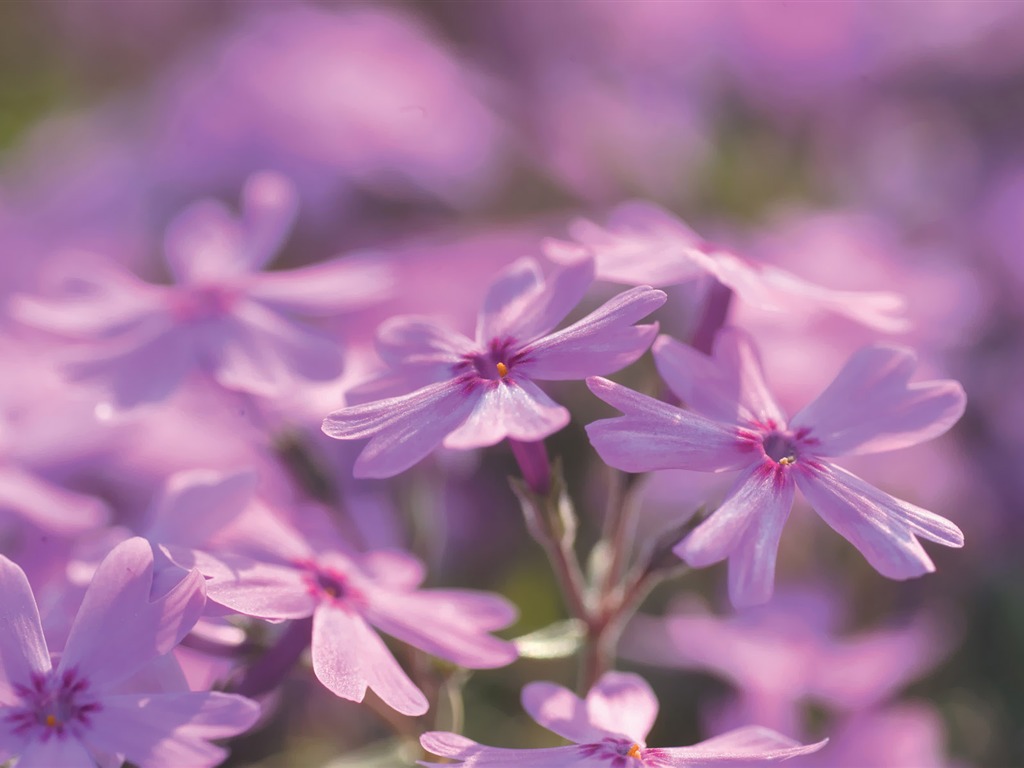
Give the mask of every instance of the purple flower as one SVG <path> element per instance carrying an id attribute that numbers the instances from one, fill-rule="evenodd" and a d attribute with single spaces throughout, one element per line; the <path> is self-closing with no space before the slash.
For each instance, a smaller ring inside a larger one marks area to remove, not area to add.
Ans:
<path id="1" fill-rule="evenodd" d="M 148 284 L 110 263 L 79 259 L 64 276 L 69 291 L 55 300 L 18 296 L 11 309 L 20 321 L 57 333 L 99 342 L 94 354 L 67 365 L 72 377 L 100 379 L 110 388 L 115 403 L 124 407 L 161 400 L 170 394 L 193 369 L 203 371 L 225 388 L 263 396 L 279 396 L 298 381 L 329 381 L 341 375 L 342 353 L 335 339 L 323 332 L 291 319 L 294 314 L 315 316 L 340 314 L 380 297 L 386 280 L 381 268 L 360 261 L 340 260 L 289 271 L 259 272 L 274 257 L 289 232 L 297 210 L 297 195 L 291 183 L 274 173 L 252 175 L 243 189 L 241 221 L 216 200 L 199 201 L 171 223 L 165 238 L 166 261 L 177 283 L 171 286 Z"/>
<path id="2" fill-rule="evenodd" d="M 127 683 L 132 675 L 176 646 L 197 621 L 204 605 L 203 578 L 194 570 L 155 600 L 152 548 L 138 537 L 122 543 L 101 563 L 83 601 L 58 664 L 54 667 L 43 634 L 36 603 L 26 577 L 17 565 L 0 555 L 0 757 L 2 761 L 18 756 L 18 766 L 105 766 L 117 754 L 140 766 L 204 766 L 218 764 L 227 753 L 208 741 L 235 735 L 249 728 L 259 716 L 259 706 L 243 697 L 215 692 L 136 692 Z"/>
<path id="3" fill-rule="evenodd" d="M 951 380 L 908 383 L 916 365 L 913 353 L 903 348 L 877 345 L 858 350 L 822 394 L 788 421 L 768 391 L 755 350 L 746 336 L 734 329 L 718 334 L 712 359 L 663 335 L 653 346 L 658 370 L 675 394 L 693 410 L 685 411 L 597 377 L 587 380 L 593 393 L 626 415 L 593 423 L 586 428 L 602 460 L 615 467 L 634 472 L 673 468 L 709 471 L 742 470 L 742 474 L 720 508 L 678 545 L 675 551 L 693 567 L 702 567 L 729 558 L 729 592 L 735 606 L 762 603 L 771 597 L 778 544 L 797 486 L 822 519 L 860 550 L 873 567 L 891 579 L 907 579 L 935 570 L 917 537 L 954 547 L 964 545 L 961 530 L 944 518 L 882 492 L 831 462 L 831 457 L 888 451 L 913 445 L 945 433 L 962 415 L 966 399 L 961 385 Z"/>
<path id="4" fill-rule="evenodd" d="M 907 329 L 903 298 L 893 293 L 832 290 L 809 282 L 769 264 L 752 262 L 708 242 L 670 213 L 651 203 L 633 202 L 622 205 L 613 212 L 607 229 L 586 220 L 575 221 L 570 229 L 571 235 L 595 256 L 597 278 L 623 284 L 673 285 L 709 275 L 733 290 L 742 301 L 765 310 L 791 313 L 796 308 L 805 313 L 833 312 L 885 332 L 899 332 Z M 545 251 L 553 259 L 571 258 L 579 246 L 550 240 Z"/>
<path id="5" fill-rule="evenodd" d="M 416 391 L 338 410 L 324 419 L 323 432 L 338 439 L 372 438 L 356 462 L 353 473 L 358 477 L 389 477 L 404 471 L 442 444 L 449 448 L 468 449 L 493 445 L 506 438 L 526 442 L 538 441 L 566 426 L 570 412 L 553 401 L 536 385 L 535 380 L 571 380 L 618 370 L 642 355 L 657 332 L 657 325 L 632 325 L 665 303 L 665 293 L 643 286 L 619 294 L 583 319 L 559 331 L 552 331 L 584 296 L 593 279 L 593 263 L 588 259 L 578 259 L 545 279 L 536 260 L 524 257 L 503 270 L 487 292 L 473 339 L 421 317 L 398 317 L 383 325 L 378 335 L 379 354 L 392 369 L 377 383 L 377 392 Z"/>
<path id="6" fill-rule="evenodd" d="M 935 666 L 949 648 L 948 636 L 931 620 L 921 616 L 906 625 L 874 629 L 841 638 L 837 636 L 839 613 L 835 596 L 816 589 L 783 589 L 770 603 L 718 618 L 697 601 L 688 600 L 665 617 L 637 616 L 631 621 L 623 638 L 622 657 L 659 666 L 706 670 L 729 681 L 739 691 L 739 698 L 730 709 L 728 723 L 756 722 L 795 736 L 803 731 L 800 706 L 810 700 L 826 705 L 830 710 L 853 711 L 874 707 Z"/>
<path id="7" fill-rule="evenodd" d="M 608 671 L 582 700 L 570 691 L 553 683 L 537 682 L 527 685 L 522 692 L 522 706 L 540 725 L 571 741 L 575 745 L 543 749 L 507 749 L 484 746 L 457 734 L 444 732 L 427 732 L 421 738 L 421 746 L 432 754 L 457 760 L 460 766 L 504 768 L 508 766 L 527 766 L 534 768 L 659 768 L 749 764 L 781 760 L 820 749 L 827 741 L 805 746 L 768 729 L 754 726 L 737 729 L 689 747 L 649 748 L 644 741 L 657 716 L 658 702 L 649 685 L 636 674 Z M 425 766 L 439 764 L 420 762 Z"/>
<path id="8" fill-rule="evenodd" d="M 209 599 L 242 614 L 274 620 L 312 617 L 312 660 L 315 676 L 338 697 L 361 702 L 368 686 L 389 706 L 404 714 L 419 715 L 428 709 L 426 697 L 410 679 L 370 625 L 423 651 L 470 668 L 491 668 L 507 665 L 517 657 L 513 644 L 487 634 L 515 621 L 516 608 L 499 596 L 470 590 L 418 589 L 426 574 L 420 561 L 398 550 L 381 550 L 361 555 L 344 553 L 336 549 L 313 550 L 294 530 L 267 517 L 258 534 L 273 542 L 274 554 L 264 553 L 260 560 L 234 555 L 216 555 L 195 551 L 169 550 L 175 561 L 193 563 L 207 577 L 206 588 Z"/>

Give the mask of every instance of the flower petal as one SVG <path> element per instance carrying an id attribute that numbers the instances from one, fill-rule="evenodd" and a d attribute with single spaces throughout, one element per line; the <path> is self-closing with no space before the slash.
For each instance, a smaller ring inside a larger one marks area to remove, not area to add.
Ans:
<path id="1" fill-rule="evenodd" d="M 784 760 L 794 756 L 811 753 L 820 749 L 827 743 L 827 739 L 808 745 L 804 745 L 770 729 L 759 726 L 748 726 L 733 730 L 689 747 L 656 750 L 674 760 L 669 765 L 689 768 L 694 765 L 734 764 L 744 759 L 770 761 Z"/>
<path id="2" fill-rule="evenodd" d="M 701 249 L 703 239 L 673 215 L 656 205 L 640 201 L 632 201 L 616 208 L 609 218 L 607 229 L 587 220 L 576 220 L 570 227 L 571 236 L 583 244 L 594 254 L 597 279 L 632 285 L 671 285 L 694 279 L 708 273 L 708 259 Z"/>
<path id="3" fill-rule="evenodd" d="M 886 332 L 906 331 L 905 303 L 899 295 L 887 292 L 838 291 L 816 285 L 769 264 L 753 263 L 707 242 L 672 214 L 650 203 L 631 202 L 617 208 L 610 217 L 607 230 L 587 221 L 574 223 L 569 232 L 595 254 L 597 279 L 630 284 L 671 285 L 710 275 L 734 291 L 742 301 L 766 310 L 792 312 L 794 307 L 813 313 L 824 311 L 833 312 Z M 561 249 L 556 247 L 549 249 L 556 256 Z"/>
<path id="4" fill-rule="evenodd" d="M 723 250 L 709 251 L 709 271 L 723 284 L 732 289 L 743 302 L 768 311 L 792 313 L 795 307 L 809 315 L 831 312 L 886 333 L 895 333 L 907 331 L 911 325 L 905 316 L 906 303 L 901 295 L 889 292 L 835 290 L 815 284 L 770 264 L 754 263 Z"/>
<path id="5" fill-rule="evenodd" d="M 109 338 L 129 332 L 154 313 L 154 307 L 160 307 L 170 288 L 150 284 L 140 280 L 110 259 L 87 253 L 74 253 L 55 266 L 55 297 L 16 295 L 11 298 L 7 308 L 18 321 L 63 336 L 94 339 Z"/>
<path id="6" fill-rule="evenodd" d="M 325 317 L 349 313 L 384 300 L 392 293 L 395 278 L 392 267 L 382 262 L 377 255 L 372 254 L 346 256 L 295 269 L 264 272 L 252 275 L 246 282 L 248 296 L 275 311 L 311 316 Z"/>
<path id="7" fill-rule="evenodd" d="M 15 513 L 42 529 L 65 536 L 71 536 L 98 528 L 108 521 L 111 512 L 106 504 L 98 498 L 72 492 L 48 482 L 12 465 L 0 467 L 0 507 Z"/>
<path id="8" fill-rule="evenodd" d="M 423 562 L 408 553 L 397 549 L 384 549 L 367 553 L 360 558 L 359 565 L 370 579 L 388 588 L 410 590 L 416 589 L 425 580 L 426 572 Z"/>
<path id="9" fill-rule="evenodd" d="M 919 536 L 946 546 L 961 547 L 964 542 L 962 532 L 951 522 L 933 513 L 887 494 L 838 466 L 822 463 L 798 462 L 797 485 L 810 504 L 826 523 L 854 545 L 875 569 L 888 578 L 903 580 L 934 571 L 934 565 L 918 541 Z"/>
<path id="10" fill-rule="evenodd" d="M 507 749 L 482 745 L 458 734 L 446 732 L 426 732 L 420 738 L 421 746 L 429 753 L 458 761 L 455 765 L 471 768 L 504 768 L 508 766 L 517 766 L 521 768 L 582 768 L 606 765 L 608 761 L 595 762 L 582 752 L 578 745 L 540 749 Z M 418 765 L 431 766 L 442 764 L 419 761 Z"/>
<path id="11" fill-rule="evenodd" d="M 181 641 L 201 615 L 205 602 L 204 579 L 197 569 L 190 571 L 171 589 L 156 599 L 150 598 L 153 582 L 153 555 L 149 541 L 136 537 L 118 544 L 100 564 L 87 590 L 69 635 L 59 668 L 65 670 L 74 667 L 96 687 L 109 687 L 126 678 L 145 663 L 168 652 Z"/>
<path id="12" fill-rule="evenodd" d="M 249 271 L 258 271 L 271 262 L 281 248 L 293 226 L 299 207 L 298 192 L 291 180 L 280 174 L 268 170 L 251 175 L 246 181 L 242 191 L 242 213 L 244 224 L 244 253 Z"/>
<path id="13" fill-rule="evenodd" d="M 688 407 L 709 418 L 730 423 L 766 426 L 772 428 L 785 426 L 785 415 L 772 396 L 764 380 L 763 370 L 754 344 L 748 335 L 734 328 L 726 328 L 716 334 L 712 358 L 667 336 L 661 336 L 654 342 L 653 351 L 658 371 L 675 394 L 679 396 Z"/>
<path id="14" fill-rule="evenodd" d="M 239 223 L 224 204 L 215 200 L 204 200 L 193 204 L 180 213 L 167 228 L 164 240 L 164 249 L 166 261 L 176 281 L 180 283 L 191 283 L 235 277 L 248 271 L 248 265 L 245 253 L 244 233 Z"/>
<path id="15" fill-rule="evenodd" d="M 164 544 L 204 545 L 212 535 L 236 519 L 253 499 L 258 478 L 254 471 L 248 470 L 229 473 L 212 470 L 198 469 L 177 472 L 166 480 L 153 503 L 146 535 L 150 540 Z"/>
<path id="16" fill-rule="evenodd" d="M 312 657 L 314 672 L 319 680 L 336 695 L 354 701 L 362 701 L 367 687 L 374 691 L 386 704 L 402 714 L 419 715 L 427 711 L 428 703 L 422 692 L 415 686 L 375 632 L 370 628 L 362 617 L 343 608 L 322 603 L 313 615 Z"/>
<path id="17" fill-rule="evenodd" d="M 761 465 L 771 477 L 771 481 L 762 483 L 754 490 L 757 495 L 747 501 L 755 508 L 756 513 L 751 523 L 747 526 L 729 557 L 728 570 L 729 599 L 736 608 L 748 607 L 766 602 L 772 597 L 776 559 L 782 532 L 792 507 L 795 490 L 795 483 L 784 468 L 767 464 Z"/>
<path id="18" fill-rule="evenodd" d="M 420 365 L 430 365 L 445 366 L 450 372 L 450 366 L 459 362 L 465 354 L 475 350 L 473 342 L 460 333 L 449 329 L 429 317 L 413 316 L 398 316 L 382 323 L 377 332 L 376 345 L 377 351 L 382 360 L 391 366 Z"/>
<path id="19" fill-rule="evenodd" d="M 46 740 L 30 739 L 24 749 L 20 754 L 16 765 L 20 768 L 96 768 L 96 762 L 82 743 L 75 738 L 53 738 Z"/>
<path id="20" fill-rule="evenodd" d="M 208 326 L 200 338 L 206 363 L 212 370 L 215 379 L 226 388 L 266 396 L 280 395 L 301 381 L 327 381 L 337 378 L 343 370 L 343 353 L 338 341 L 324 332 L 291 320 L 251 301 L 243 301 L 238 303 L 230 315 Z"/>
<path id="21" fill-rule="evenodd" d="M 365 610 L 365 617 L 380 630 L 421 650 L 468 668 L 495 668 L 512 663 L 518 655 L 513 644 L 487 634 L 488 629 L 503 628 L 512 622 L 516 615 L 515 608 L 500 596 L 461 590 L 421 590 L 412 593 L 376 592 Z M 509 619 L 495 625 L 495 618 Z"/>
<path id="22" fill-rule="evenodd" d="M 715 471 L 740 468 L 754 461 L 753 444 L 735 429 L 720 425 L 699 415 L 669 405 L 600 377 L 587 378 L 587 385 L 595 395 L 625 414 L 621 417 L 596 421 L 586 427 L 591 442 L 605 463 L 622 470 L 632 472 L 679 468 L 706 471 Z"/>
<path id="23" fill-rule="evenodd" d="M 456 449 L 472 449 L 496 444 L 507 437 L 524 442 L 538 441 L 564 428 L 570 420 L 569 411 L 553 401 L 533 382 L 524 376 L 510 375 L 507 380 L 479 385 L 480 394 L 473 410 L 463 424 L 445 438 L 444 447 Z"/>
<path id="24" fill-rule="evenodd" d="M 205 552 L 165 546 L 164 550 L 176 564 L 197 569 L 206 579 L 205 586 L 208 599 L 242 614 L 267 619 L 294 619 L 308 617 L 313 613 L 316 603 L 304 578 L 304 572 L 295 567 L 267 563 L 231 554 L 213 555 Z"/>
<path id="25" fill-rule="evenodd" d="M 443 440 L 469 416 L 482 394 L 479 389 L 468 392 L 460 381 L 446 381 L 425 387 L 410 394 L 345 408 L 330 414 L 323 422 L 322 429 L 329 436 L 340 439 L 372 438 L 355 463 L 353 472 L 356 477 L 391 477 L 411 467 L 440 445 Z"/>
<path id="26" fill-rule="evenodd" d="M 485 349 L 494 339 L 512 338 L 522 342 L 529 341 L 547 333 L 563 320 L 582 299 L 593 280 L 593 263 L 589 256 L 584 256 L 555 271 L 545 280 L 535 259 L 529 258 L 520 259 L 507 268 L 492 285 L 486 297 L 477 323 L 476 340 L 478 345 Z"/>
<path id="27" fill-rule="evenodd" d="M 561 685 L 544 681 L 530 682 L 523 687 L 521 694 L 522 706 L 535 722 L 556 734 L 578 744 L 599 742 L 602 738 L 617 735 L 618 731 L 607 732 L 591 721 L 586 703 L 574 693 Z"/>
<path id="28" fill-rule="evenodd" d="M 135 332 L 118 340 L 118 344 L 108 346 L 89 357 L 67 362 L 64 367 L 72 380 L 96 380 L 108 389 L 115 405 L 125 408 L 162 401 L 174 391 L 196 363 L 192 335 L 189 330 L 174 327 L 166 316 L 154 314 Z"/>
<path id="29" fill-rule="evenodd" d="M 19 566 L 0 554 L 0 599 L 2 606 L 0 613 L 0 697 L 6 704 L 13 700 L 12 685 L 28 683 L 32 675 L 48 672 L 51 668 L 50 658 L 42 629 L 36 601 L 26 576 Z"/>
<path id="30" fill-rule="evenodd" d="M 861 349 L 853 355 L 830 385 L 812 402 L 792 418 L 792 428 L 807 427 L 822 444 L 814 449 L 818 455 L 831 456 L 882 452 L 915 445 L 943 434 L 959 419 L 965 410 L 966 398 L 961 384 L 952 380 L 944 380 L 908 383 L 916 365 L 916 357 L 911 350 L 899 347 L 876 345 Z"/>
<path id="31" fill-rule="evenodd" d="M 227 751 L 213 744 L 209 740 L 231 737 L 249 729 L 259 717 L 260 709 L 258 704 L 241 696 L 216 692 L 193 692 L 169 694 L 128 694 L 104 697 L 101 708 L 92 714 L 88 740 L 91 746 L 112 754 L 124 755 L 133 764 L 156 768 L 175 768 L 188 765 L 198 768 L 217 765 L 226 757 Z"/>
<path id="32" fill-rule="evenodd" d="M 668 297 L 663 292 L 645 287 L 638 287 L 620 294 L 571 326 L 546 336 L 522 349 L 527 356 L 530 377 L 542 379 L 582 379 L 589 375 L 611 373 L 635 361 L 649 346 L 658 329 L 657 324 L 638 326 L 632 325 L 662 305 Z"/>
<path id="33" fill-rule="evenodd" d="M 586 697 L 586 708 L 590 722 L 595 726 L 613 734 L 620 734 L 638 743 L 644 742 L 656 719 L 659 707 L 657 698 L 647 681 L 637 674 L 611 671 L 604 674 L 590 690 Z"/>
<path id="34" fill-rule="evenodd" d="M 477 344 L 485 348 L 494 339 L 506 336 L 515 319 L 536 296 L 543 286 L 543 276 L 539 263 L 533 258 L 521 258 L 502 270 L 488 288 L 477 319 L 476 338 Z"/>
<path id="35" fill-rule="evenodd" d="M 674 551 L 693 567 L 705 567 L 728 557 L 730 561 L 730 595 L 735 605 L 750 605 L 767 600 L 772 592 L 775 560 L 781 531 L 792 505 L 794 485 L 787 468 L 766 460 L 750 466 L 739 478 L 722 505 L 677 546 Z"/>

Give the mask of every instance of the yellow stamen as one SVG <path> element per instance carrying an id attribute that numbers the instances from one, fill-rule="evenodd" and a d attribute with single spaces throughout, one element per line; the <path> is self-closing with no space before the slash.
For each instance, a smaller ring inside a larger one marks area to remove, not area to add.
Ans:
<path id="1" fill-rule="evenodd" d="M 780 465 L 787 466 L 794 464 L 797 458 L 790 456 L 785 456 L 780 459 L 779 462 Z"/>
<path id="2" fill-rule="evenodd" d="M 46 716 L 45 722 L 48 727 L 53 728 L 57 725 L 58 721 L 55 715 L 51 713 Z"/>
<path id="3" fill-rule="evenodd" d="M 501 378 L 505 378 L 509 371 L 508 367 L 502 362 L 498 362 L 496 367 L 499 374 Z"/>
<path id="4" fill-rule="evenodd" d="M 639 759 L 642 757 L 641 753 L 641 749 L 639 745 L 634 743 L 630 748 L 626 755 L 629 757 Z"/>

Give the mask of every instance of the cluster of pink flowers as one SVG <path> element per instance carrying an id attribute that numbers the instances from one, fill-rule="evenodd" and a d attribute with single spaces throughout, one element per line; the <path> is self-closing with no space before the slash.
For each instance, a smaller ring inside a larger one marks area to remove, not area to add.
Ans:
<path id="1" fill-rule="evenodd" d="M 915 357 L 904 348 L 876 345 L 857 352 L 820 397 L 789 419 L 769 392 L 753 341 L 737 328 L 717 329 L 711 356 L 638 323 L 666 304 L 666 293 L 643 284 L 617 294 L 573 323 L 563 325 L 599 279 L 639 283 L 647 276 L 664 283 L 710 278 L 745 299 L 778 309 L 793 301 L 878 324 L 897 301 L 888 295 L 830 293 L 775 268 L 763 269 L 702 243 L 658 211 L 656 237 L 643 228 L 579 226 L 579 243 L 547 243 L 552 264 L 525 257 L 498 271 L 484 294 L 473 338 L 427 316 L 393 317 L 379 326 L 376 351 L 384 366 L 348 390 L 353 403 L 325 417 L 322 430 L 332 438 L 368 441 L 352 465 L 354 478 L 389 478 L 404 472 L 440 447 L 465 451 L 508 442 L 526 477 L 524 503 L 540 516 L 563 480 L 549 464 L 544 442 L 573 419 L 537 382 L 585 380 L 591 391 L 625 415 L 586 425 L 595 450 L 609 466 L 633 473 L 672 468 L 741 474 L 721 505 L 674 547 L 678 556 L 696 568 L 729 559 L 729 592 L 738 607 L 770 599 L 778 547 L 796 489 L 885 576 L 903 580 L 935 569 L 917 537 L 954 547 L 964 544 L 958 527 L 935 514 L 889 495 L 832 463 L 832 457 L 902 448 L 940 435 L 964 412 L 964 390 L 953 381 L 911 382 Z M 259 717 L 258 698 L 278 684 L 266 666 L 289 666 L 309 647 L 315 678 L 336 696 L 360 703 L 370 689 L 387 706 L 409 717 L 428 713 L 432 702 L 374 629 L 426 654 L 472 670 L 505 666 L 517 660 L 518 645 L 490 634 L 515 622 L 516 607 L 498 595 L 460 589 L 423 589 L 423 562 L 398 548 L 367 548 L 341 532 L 322 506 L 284 501 L 254 466 L 231 472 L 202 466 L 170 475 L 147 513 L 110 528 L 100 502 L 52 487 L 14 463 L 3 477 L 3 492 L 24 522 L 69 539 L 68 566 L 89 580 L 84 593 L 50 573 L 42 582 L 55 605 L 48 634 L 61 639 L 59 654 L 48 651 L 44 625 L 23 569 L 5 559 L 2 753 L 24 765 L 104 763 L 111 755 L 143 765 L 215 764 L 224 754 L 208 740 L 243 732 Z M 280 249 L 297 208 L 289 182 L 265 172 L 247 182 L 239 221 L 217 202 L 198 203 L 173 222 L 165 246 L 175 286 L 152 285 L 112 267 L 66 276 L 62 294 L 16 296 L 10 307 L 18 321 L 75 337 L 61 364 L 69 380 L 96 379 L 97 408 L 125 419 L 142 405 L 170 399 L 196 374 L 227 391 L 271 399 L 341 375 L 341 348 L 326 331 L 299 323 L 291 316 L 345 313 L 386 286 L 387 269 L 345 259 L 291 271 L 258 272 Z M 583 702 L 558 685 L 535 683 L 523 689 L 523 704 L 535 719 L 578 745 L 526 751 L 489 748 L 453 733 L 425 733 L 425 750 L 470 765 L 687 765 L 776 760 L 816 751 L 825 741 L 804 746 L 755 722 L 692 747 L 650 748 L 644 743 L 658 709 L 652 690 L 637 676 L 603 670 Z M 197 649 L 235 646 L 227 616 L 289 624 L 266 659 L 209 674 L 197 691 L 193 659 L 169 655 L 189 636 Z M 655 363 L 674 400 L 665 402 L 602 378 L 636 361 L 652 344 Z M 70 627 L 59 612 L 77 600 L 81 605 Z M 218 678 L 235 694 L 210 691 Z"/>
<path id="2" fill-rule="evenodd" d="M 947 177 L 980 179 L 990 158 L 953 136 L 920 135 L 924 103 L 882 106 L 872 83 L 892 88 L 934 65 L 960 71 L 951 49 L 984 59 L 959 75 L 993 83 L 1015 71 L 1019 49 L 991 31 L 1024 20 L 1019 10 L 988 4 L 978 18 L 925 23 L 923 10 L 822 3 L 795 21 L 786 4 L 517 2 L 420 7 L 162 3 L 148 14 L 90 0 L 90 23 L 55 1 L 49 23 L 90 29 L 67 48 L 73 57 L 148 23 L 155 51 L 121 52 L 148 85 L 135 96 L 33 131 L 11 169 L 0 165 L 0 766 L 19 768 L 197 768 L 258 762 L 534 768 L 687 768 L 776 764 L 861 768 L 950 768 L 943 722 L 929 690 L 904 691 L 950 656 L 965 633 L 945 591 L 996 538 L 984 501 L 1017 483 L 1020 402 L 996 380 L 1015 380 L 1018 366 L 957 367 L 952 348 L 993 355 L 1013 334 L 983 336 L 983 280 L 935 251 L 985 239 L 1007 287 L 1024 275 L 1015 259 L 1022 173 L 1007 173 L 974 213 L 991 223 L 982 238 L 957 214 Z M 765 142 L 781 188 L 765 195 L 745 158 Z M 871 112 L 857 155 L 827 149 L 849 142 L 849 109 Z M 797 191 L 817 204 L 837 193 L 847 209 L 770 208 Z M 191 54 L 154 74 L 161 40 Z M 975 464 L 1014 482 L 967 485 Z M 975 390 L 1003 394 L 999 409 L 976 405 Z M 971 711 L 968 694 L 944 709 Z"/>

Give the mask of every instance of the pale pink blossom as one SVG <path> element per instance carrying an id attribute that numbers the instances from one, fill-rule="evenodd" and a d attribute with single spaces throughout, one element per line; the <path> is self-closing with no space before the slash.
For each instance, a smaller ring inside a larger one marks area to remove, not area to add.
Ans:
<path id="1" fill-rule="evenodd" d="M 814 752 L 827 742 L 804 745 L 766 728 L 755 726 L 740 728 L 688 747 L 657 748 L 647 746 L 646 738 L 658 715 L 658 702 L 650 686 L 638 675 L 614 671 L 603 674 L 583 700 L 562 686 L 545 682 L 530 683 L 522 691 L 522 706 L 537 723 L 570 741 L 574 745 L 542 749 L 510 749 L 485 746 L 454 733 L 428 732 L 421 737 L 421 745 L 430 753 L 457 761 L 456 765 L 475 768 L 506 768 L 510 766 L 529 768 L 689 768 L 722 765 L 760 765 Z M 426 767 L 440 764 L 419 762 Z"/>
<path id="2" fill-rule="evenodd" d="M 798 486 L 815 511 L 834 529 L 857 547 L 873 567 L 888 578 L 907 579 L 935 570 L 918 537 L 956 548 L 963 545 L 963 534 L 953 523 L 931 512 L 891 496 L 831 462 L 834 457 L 890 451 L 933 439 L 948 430 L 963 414 L 966 399 L 962 387 L 952 379 L 910 383 L 916 360 L 906 348 L 877 345 L 856 352 L 825 391 L 793 417 L 788 419 L 769 392 L 753 344 L 738 330 L 728 329 L 717 336 L 712 358 L 663 335 L 654 345 L 655 361 L 664 380 L 690 410 L 679 409 L 596 376 L 587 381 L 593 393 L 626 415 L 589 424 L 588 433 L 601 458 L 614 467 L 633 472 L 675 468 L 717 472 L 736 469 L 741 474 L 723 504 L 676 547 L 677 554 L 696 568 L 729 559 L 729 591 L 735 605 L 757 604 L 771 597 L 778 544 Z"/>

